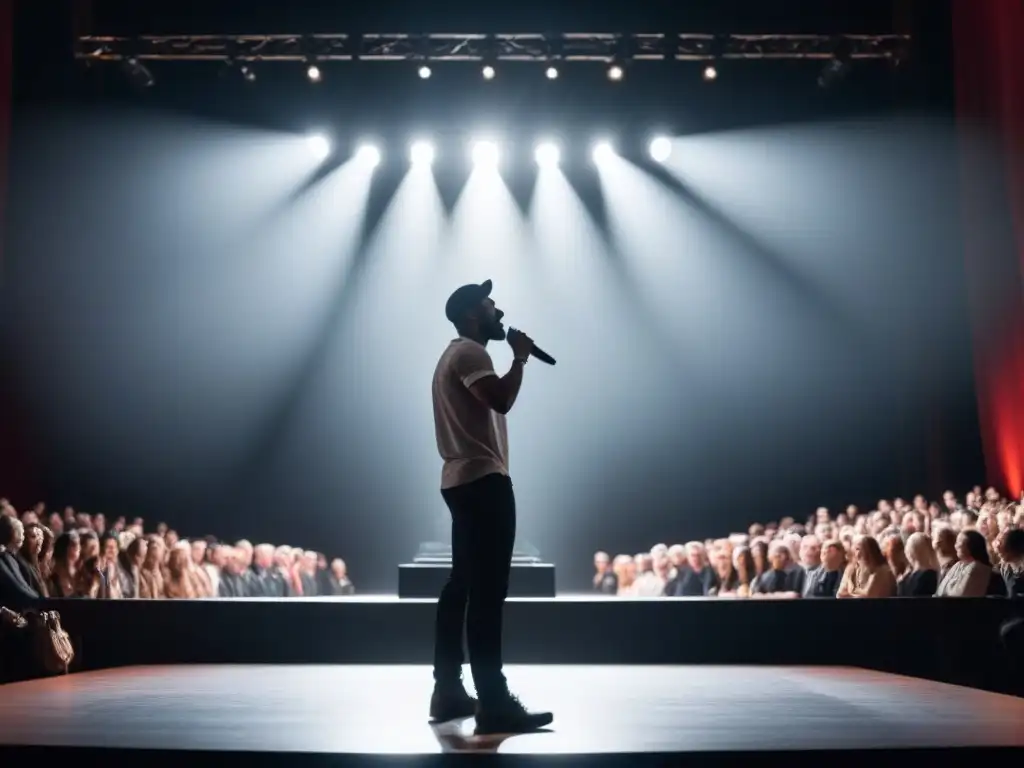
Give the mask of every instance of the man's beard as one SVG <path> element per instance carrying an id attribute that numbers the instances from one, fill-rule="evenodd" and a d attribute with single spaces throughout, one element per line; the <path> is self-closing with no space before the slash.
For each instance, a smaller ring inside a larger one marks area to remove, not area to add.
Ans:
<path id="1" fill-rule="evenodd" d="M 506 337 L 506 331 L 499 321 L 501 320 L 494 320 L 489 325 L 487 329 L 487 336 L 490 340 L 503 341 Z"/>

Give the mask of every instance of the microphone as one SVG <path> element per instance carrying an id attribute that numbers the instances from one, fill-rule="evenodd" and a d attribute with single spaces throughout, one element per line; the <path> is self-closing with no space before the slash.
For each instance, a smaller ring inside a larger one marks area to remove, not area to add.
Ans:
<path id="1" fill-rule="evenodd" d="M 555 365 L 557 360 L 534 344 L 531 351 L 531 356 L 544 363 L 551 365 Z M 523 333 L 515 328 L 509 328 L 508 333 L 510 335 Z"/>

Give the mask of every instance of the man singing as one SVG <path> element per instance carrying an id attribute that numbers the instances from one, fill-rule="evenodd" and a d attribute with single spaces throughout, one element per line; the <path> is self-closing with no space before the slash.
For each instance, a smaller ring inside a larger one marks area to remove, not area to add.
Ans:
<path id="1" fill-rule="evenodd" d="M 553 721 L 552 713 L 529 713 L 509 691 L 502 670 L 502 607 L 507 594 L 516 527 L 515 499 L 509 474 L 506 417 L 516 399 L 533 341 L 516 330 L 507 336 L 515 358 L 508 373 L 498 377 L 486 348 L 488 341 L 506 339 L 501 312 L 490 297 L 492 286 L 490 279 L 482 284 L 461 286 L 449 297 L 444 311 L 460 335 L 444 351 L 434 373 L 432 388 L 437 445 L 443 461 L 441 492 L 452 516 L 452 570 L 438 601 L 435 632 L 434 689 L 430 706 L 431 719 L 441 721 L 476 715 L 477 733 L 519 733 L 538 729 Z M 465 626 L 471 667 L 479 702 L 468 695 L 462 683 L 462 635 Z"/>

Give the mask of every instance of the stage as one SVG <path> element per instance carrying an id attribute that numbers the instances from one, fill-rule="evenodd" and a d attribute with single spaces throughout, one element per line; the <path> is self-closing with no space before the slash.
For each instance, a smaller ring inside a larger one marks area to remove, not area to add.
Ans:
<path id="1" fill-rule="evenodd" d="M 448 753 L 495 753 L 528 760 L 558 755 L 590 766 L 610 758 L 627 764 L 663 763 L 673 756 L 748 763 L 821 759 L 821 752 L 872 750 L 873 760 L 894 749 L 902 760 L 913 759 L 913 751 L 926 751 L 930 766 L 990 757 L 983 750 L 1024 747 L 1024 700 L 895 675 L 841 667 L 599 666 L 510 666 L 509 681 L 526 703 L 554 710 L 556 720 L 546 732 L 515 736 L 474 737 L 472 720 L 431 726 L 425 714 L 431 687 L 429 666 L 316 666 L 182 665 L 121 668 L 4 686 L 0 702 L 0 753 L 27 760 L 33 756 L 66 759 L 72 754 L 49 753 L 52 748 L 74 748 L 75 759 L 104 764 L 148 765 L 160 760 L 228 759 L 291 764 L 364 764 L 373 758 L 430 756 Z"/>
<path id="2" fill-rule="evenodd" d="M 1006 692 L 1006 661 L 999 647 L 999 627 L 1019 609 L 1012 601 L 991 599 L 807 600 L 738 600 L 687 598 L 622 599 L 585 596 L 508 599 L 505 611 L 505 659 L 510 664 L 752 665 L 851 666 Z M 74 669 L 84 672 L 120 666 L 179 664 L 320 664 L 430 664 L 435 601 L 362 596 L 336 599 L 136 600 L 54 600 L 48 605 L 59 612 L 80 653 Z"/>

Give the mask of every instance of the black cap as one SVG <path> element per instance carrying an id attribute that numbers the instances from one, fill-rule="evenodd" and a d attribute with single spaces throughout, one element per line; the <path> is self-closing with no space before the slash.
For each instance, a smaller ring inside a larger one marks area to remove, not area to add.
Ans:
<path id="1" fill-rule="evenodd" d="M 480 284 L 474 284 L 464 285 L 454 291 L 446 302 L 445 313 L 448 320 L 453 323 L 458 323 L 468 311 L 474 309 L 486 298 L 490 295 L 492 288 L 492 280 L 487 280 Z"/>

